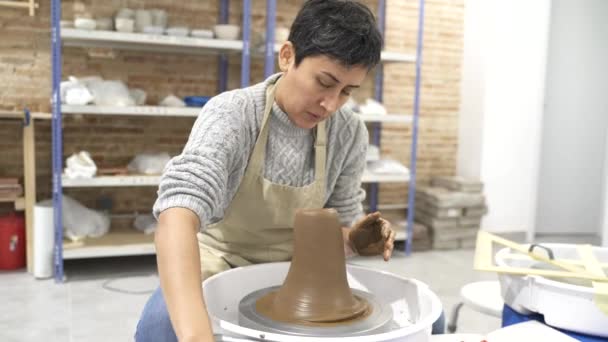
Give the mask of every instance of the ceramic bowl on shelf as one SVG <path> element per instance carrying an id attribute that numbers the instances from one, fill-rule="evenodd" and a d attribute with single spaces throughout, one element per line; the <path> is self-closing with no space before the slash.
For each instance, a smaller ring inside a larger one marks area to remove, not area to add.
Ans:
<path id="1" fill-rule="evenodd" d="M 127 8 L 121 8 L 117 13 L 115 17 L 118 18 L 134 19 L 135 15 L 135 11 L 133 9 Z"/>
<path id="2" fill-rule="evenodd" d="M 288 40 L 290 30 L 288 29 L 290 28 L 282 27 L 277 27 L 274 33 L 275 43 L 280 44 Z M 267 32 L 263 31 L 260 34 L 260 39 L 262 43 L 265 43 L 266 37 L 266 33 Z"/>
<path id="3" fill-rule="evenodd" d="M 117 17 L 115 19 L 115 25 L 116 31 L 121 32 L 125 32 L 129 33 L 134 32 L 135 24 L 135 19 Z"/>
<path id="4" fill-rule="evenodd" d="M 87 30 L 95 30 L 96 26 L 96 22 L 94 19 L 82 18 L 76 18 L 74 21 L 74 27 L 78 29 Z"/>
<path id="5" fill-rule="evenodd" d="M 74 28 L 74 22 L 69 20 L 61 20 L 60 23 L 60 27 L 63 28 Z"/>
<path id="6" fill-rule="evenodd" d="M 149 10 L 141 9 L 137 9 L 135 12 L 135 30 L 138 32 L 144 32 L 144 27 L 149 26 L 153 26 L 152 23 L 152 12 Z"/>
<path id="7" fill-rule="evenodd" d="M 146 26 L 143 28 L 143 32 L 147 34 L 162 35 L 163 35 L 165 31 L 164 27 L 160 26 Z"/>
<path id="8" fill-rule="evenodd" d="M 114 28 L 114 24 L 112 18 L 106 17 L 102 18 L 95 19 L 96 23 L 96 28 L 97 30 L 101 30 L 112 31 Z"/>
<path id="9" fill-rule="evenodd" d="M 150 10 L 152 17 L 152 25 L 155 26 L 162 26 L 160 27 L 166 28 L 167 26 L 167 22 L 168 16 L 166 11 L 165 10 L 157 9 L 154 9 Z"/>
<path id="10" fill-rule="evenodd" d="M 214 34 L 212 30 L 202 29 L 193 29 L 190 34 L 191 34 L 192 37 L 202 38 L 206 38 L 210 39 L 214 37 Z"/>
<path id="11" fill-rule="evenodd" d="M 166 34 L 170 36 L 172 36 L 185 37 L 189 35 L 190 31 L 188 27 L 182 26 L 177 26 L 175 27 L 170 27 L 166 30 Z"/>
<path id="12" fill-rule="evenodd" d="M 289 28 L 283 27 L 277 27 L 275 30 L 275 42 L 278 43 L 282 43 L 288 40 L 289 35 L 290 31 Z"/>
<path id="13" fill-rule="evenodd" d="M 220 39 L 231 40 L 235 40 L 239 38 L 240 31 L 240 27 L 236 25 L 224 24 L 218 24 L 213 27 L 213 31 L 215 35 L 216 38 Z"/>

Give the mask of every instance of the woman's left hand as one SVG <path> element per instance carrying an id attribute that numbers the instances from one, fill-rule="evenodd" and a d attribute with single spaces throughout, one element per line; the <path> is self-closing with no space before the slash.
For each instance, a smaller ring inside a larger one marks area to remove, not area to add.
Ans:
<path id="1" fill-rule="evenodd" d="M 352 226 L 349 233 L 349 239 L 354 251 L 363 256 L 379 255 L 382 254 L 385 261 L 390 260 L 394 246 L 395 233 L 391 228 L 391 223 L 382 218 L 379 212 L 375 212 L 364 217 Z"/>

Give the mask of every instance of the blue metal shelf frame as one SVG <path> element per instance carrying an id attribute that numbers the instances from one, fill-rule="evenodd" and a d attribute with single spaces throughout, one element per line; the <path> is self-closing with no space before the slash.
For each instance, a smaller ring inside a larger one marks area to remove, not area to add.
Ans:
<path id="1" fill-rule="evenodd" d="M 227 90 L 228 72 L 228 57 L 226 54 L 222 54 L 219 56 L 218 75 L 219 73 L 218 84 L 218 93 L 221 93 Z M 220 7 L 219 24 L 227 24 L 229 19 L 229 0 L 220 0 Z"/>
<path id="2" fill-rule="evenodd" d="M 245 87 L 249 86 L 250 78 L 250 49 L 251 27 L 251 0 L 243 0 L 243 8 L 242 31 L 243 47 L 241 69 L 241 87 Z"/>
<path id="3" fill-rule="evenodd" d="M 408 190 L 408 209 L 406 210 L 407 220 L 407 237 L 405 247 L 406 255 L 410 255 L 412 248 L 416 184 L 416 172 L 417 150 L 418 130 L 420 99 L 421 73 L 424 18 L 424 0 L 419 0 L 419 15 L 416 58 L 416 68 L 415 72 L 416 76 L 413 114 L 411 150 L 410 163 L 410 178 Z M 383 89 L 384 73 L 383 66 L 381 63 L 377 68 L 375 78 L 375 99 L 380 102 L 383 102 Z M 378 26 L 384 40 L 386 22 L 386 0 L 378 0 Z M 370 211 L 375 212 L 378 207 L 378 184 L 373 182 L 370 186 Z M 380 148 L 381 140 L 381 123 L 373 123 L 372 144 Z"/>
<path id="4" fill-rule="evenodd" d="M 417 143 L 418 139 L 418 130 L 420 103 L 421 72 L 424 26 L 425 4 L 425 0 L 419 0 L 418 31 L 416 57 L 416 71 L 415 92 L 413 109 L 412 136 L 412 140 L 410 162 L 410 181 L 408 193 L 407 228 L 407 237 L 405 249 L 406 255 L 410 255 L 412 251 L 413 229 L 415 206 L 416 180 Z"/>
<path id="5" fill-rule="evenodd" d="M 274 72 L 275 59 L 274 46 L 275 37 L 276 15 L 276 0 L 266 0 L 266 32 L 265 53 L 264 76 L 265 79 L 272 75 Z"/>
<path id="6" fill-rule="evenodd" d="M 61 0 L 51 0 L 51 41 L 52 75 L 52 174 L 52 193 L 54 212 L 54 274 L 55 282 L 63 282 L 63 250 L 62 199 L 63 195 L 62 190 L 61 176 L 62 172 L 62 118 L 61 109 L 60 86 L 62 70 L 61 39 L 60 30 L 61 8 Z"/>
<path id="7" fill-rule="evenodd" d="M 383 88 L 384 72 L 383 64 L 381 63 L 376 67 L 375 82 L 375 99 L 379 102 L 383 102 Z M 386 10 L 386 0 L 378 0 L 378 27 L 384 41 L 385 34 Z M 370 211 L 373 212 L 377 211 L 379 187 L 378 183 L 372 183 L 370 186 Z M 377 122 L 372 124 L 372 144 L 380 148 L 381 138 L 381 123 Z"/>

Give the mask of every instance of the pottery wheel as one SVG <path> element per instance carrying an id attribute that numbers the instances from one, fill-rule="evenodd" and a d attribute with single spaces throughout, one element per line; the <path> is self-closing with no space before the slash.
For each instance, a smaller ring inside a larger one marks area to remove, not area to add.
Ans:
<path id="1" fill-rule="evenodd" d="M 252 329 L 274 333 L 301 336 L 319 336 L 334 337 L 361 336 L 386 332 L 392 330 L 391 322 L 393 318 L 393 312 L 390 306 L 382 303 L 376 299 L 372 294 L 359 290 L 351 289 L 352 293 L 356 296 L 365 300 L 369 303 L 372 312 L 365 318 L 348 322 L 342 322 L 339 324 L 329 324 L 326 326 L 310 326 L 281 322 L 273 320 L 259 313 L 256 309 L 256 301 L 271 292 L 279 290 L 280 286 L 275 286 L 262 289 L 251 293 L 243 298 L 239 304 L 239 325 Z"/>

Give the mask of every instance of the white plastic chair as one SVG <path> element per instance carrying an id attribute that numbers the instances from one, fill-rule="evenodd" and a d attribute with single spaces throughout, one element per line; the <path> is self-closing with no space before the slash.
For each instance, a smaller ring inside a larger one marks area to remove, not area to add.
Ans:
<path id="1" fill-rule="evenodd" d="M 498 281 L 480 281 L 467 284 L 461 288 L 460 295 L 462 301 L 454 306 L 447 329 L 449 333 L 454 333 L 457 328 L 457 322 L 460 310 L 464 304 L 472 309 L 481 313 L 500 318 L 502 317 L 502 312 L 504 303 L 500 291 L 500 285 Z"/>

